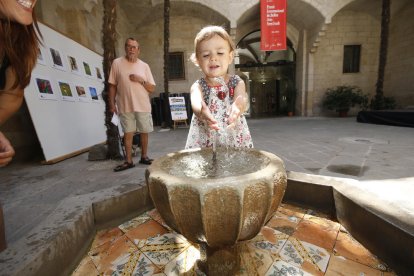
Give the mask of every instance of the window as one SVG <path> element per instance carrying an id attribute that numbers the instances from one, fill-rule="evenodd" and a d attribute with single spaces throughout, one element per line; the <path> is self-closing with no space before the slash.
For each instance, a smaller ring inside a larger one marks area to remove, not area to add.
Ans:
<path id="1" fill-rule="evenodd" d="M 361 45 L 345 45 L 344 48 L 343 69 L 343 73 L 356 73 L 360 72 L 360 61 Z"/>
<path id="2" fill-rule="evenodd" d="M 185 78 L 184 57 L 184 53 L 182 52 L 172 52 L 168 54 L 169 61 L 168 59 L 168 76 L 169 80 L 184 80 Z"/>

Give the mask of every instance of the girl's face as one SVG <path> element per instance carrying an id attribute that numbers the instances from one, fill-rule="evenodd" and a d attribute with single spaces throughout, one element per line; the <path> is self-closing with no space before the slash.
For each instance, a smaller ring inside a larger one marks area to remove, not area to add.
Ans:
<path id="1" fill-rule="evenodd" d="M 0 0 L 0 19 L 8 19 L 24 25 L 28 25 L 32 24 L 33 20 L 33 15 L 32 17 L 33 9 L 37 0 Z"/>
<path id="2" fill-rule="evenodd" d="M 216 35 L 211 38 L 207 40 L 201 41 L 198 48 L 198 52 L 197 61 L 199 66 L 207 78 L 221 77 L 225 77 L 229 66 L 233 62 L 234 53 L 230 51 L 230 47 L 229 42 L 217 35 Z"/>

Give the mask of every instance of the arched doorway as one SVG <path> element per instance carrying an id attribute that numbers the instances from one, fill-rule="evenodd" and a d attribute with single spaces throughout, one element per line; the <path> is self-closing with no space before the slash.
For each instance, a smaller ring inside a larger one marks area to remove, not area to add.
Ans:
<path id="1" fill-rule="evenodd" d="M 260 50 L 260 42 L 261 34 L 260 30 L 255 30 L 242 38 L 237 45 L 237 52 L 235 62 L 236 70 L 242 75 L 246 76 L 245 80 L 250 100 L 250 108 L 249 113 L 252 118 L 279 116 L 286 116 L 290 112 L 294 112 L 296 94 L 295 83 L 295 66 L 296 54 L 289 39 L 287 41 L 288 48 L 284 51 L 273 51 L 265 52 Z"/>

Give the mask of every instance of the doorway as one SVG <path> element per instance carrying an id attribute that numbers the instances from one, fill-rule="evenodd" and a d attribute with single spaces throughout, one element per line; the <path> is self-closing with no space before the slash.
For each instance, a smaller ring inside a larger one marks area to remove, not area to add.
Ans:
<path id="1" fill-rule="evenodd" d="M 247 88 L 250 101 L 250 115 L 252 118 L 259 117 L 288 116 L 289 111 L 294 111 L 295 105 L 295 65 L 296 55 L 291 42 L 287 38 L 287 49 L 282 51 L 260 51 L 260 45 L 261 33 L 259 29 L 248 34 L 241 39 L 237 45 L 235 63 L 235 67 L 239 75 L 245 75 L 248 82 Z"/>

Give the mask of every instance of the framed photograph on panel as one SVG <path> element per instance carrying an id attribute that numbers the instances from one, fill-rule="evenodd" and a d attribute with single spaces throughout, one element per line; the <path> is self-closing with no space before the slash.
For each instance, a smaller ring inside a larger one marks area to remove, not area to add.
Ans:
<path id="1" fill-rule="evenodd" d="M 96 67 L 95 66 L 96 74 L 97 78 L 101 80 L 102 80 L 102 76 L 100 68 Z"/>
<path id="2" fill-rule="evenodd" d="M 68 59 L 69 67 L 71 72 L 76 74 L 79 75 L 80 75 L 80 72 L 78 64 L 76 58 L 72 56 L 68 55 L 67 57 Z"/>
<path id="3" fill-rule="evenodd" d="M 92 99 L 93 101 L 97 101 L 99 100 L 96 88 L 94 87 L 89 87 L 89 91 Z"/>
<path id="4" fill-rule="evenodd" d="M 45 59 L 46 57 L 44 53 L 44 49 L 43 47 L 39 47 L 38 52 L 37 63 L 39 64 L 46 65 L 46 59 Z"/>
<path id="5" fill-rule="evenodd" d="M 65 81 L 58 81 L 58 85 L 62 96 L 62 99 L 68 101 L 74 101 L 77 99 L 75 98 L 70 85 L 69 82 Z"/>
<path id="6" fill-rule="evenodd" d="M 54 92 L 50 79 L 45 77 L 39 76 L 32 76 L 35 83 L 39 98 L 42 99 L 53 100 L 57 100 L 56 95 Z"/>
<path id="7" fill-rule="evenodd" d="M 57 69 L 65 71 L 65 69 L 62 58 L 60 53 L 57 49 L 51 48 L 50 47 L 51 58 L 52 56 L 53 67 Z"/>
<path id="8" fill-rule="evenodd" d="M 92 72 L 90 66 L 87 62 L 83 62 L 84 70 L 84 71 L 86 75 L 86 76 L 91 77 L 92 77 Z"/>
<path id="9" fill-rule="evenodd" d="M 90 102 L 90 99 L 87 94 L 85 90 L 84 86 L 80 85 L 76 85 L 75 87 L 76 89 L 79 101 L 84 102 Z"/>

